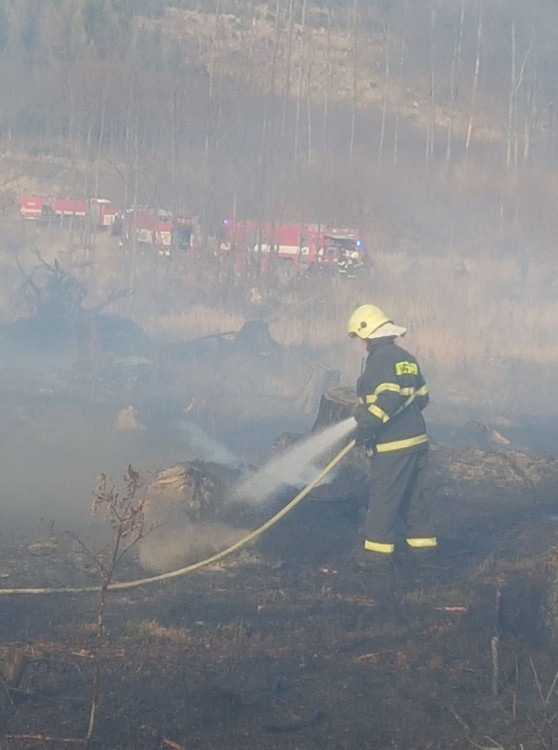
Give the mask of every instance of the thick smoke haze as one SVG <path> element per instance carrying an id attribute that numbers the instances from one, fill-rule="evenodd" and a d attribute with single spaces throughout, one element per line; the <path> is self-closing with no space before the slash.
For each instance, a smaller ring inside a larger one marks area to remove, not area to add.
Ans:
<path id="1" fill-rule="evenodd" d="M 418 356 L 432 393 L 426 418 L 434 440 L 488 445 L 500 434 L 499 448 L 556 452 L 555 395 L 558 384 L 558 278 L 555 204 L 558 131 L 555 122 L 554 10 L 538 4 L 483 8 L 482 4 L 446 3 L 434 13 L 426 3 L 369 3 L 309 5 L 307 14 L 282 1 L 262 17 L 255 6 L 240 14 L 203 7 L 188 12 L 160 3 L 148 23 L 133 2 L 111 10 L 97 30 L 86 3 L 76 3 L 72 34 L 56 34 L 66 23 L 63 4 L 44 0 L 29 25 L 24 4 L 5 16 L 7 42 L 0 49 L 5 81 L 26 81 L 0 90 L 2 132 L 11 134 L 2 155 L 0 262 L 0 411 L 2 415 L 0 519 L 65 526 L 83 521 L 100 471 L 118 482 L 129 463 L 148 477 L 177 461 L 200 460 L 258 469 L 269 459 L 275 439 L 284 432 L 309 434 L 321 395 L 308 385 L 320 366 L 338 373 L 340 384 L 353 385 L 360 371 L 362 353 L 346 336 L 346 320 L 356 305 L 372 301 L 409 330 L 404 343 Z M 224 217 L 357 228 L 370 259 L 365 274 L 353 280 L 281 267 L 268 274 L 224 261 L 219 255 Z M 77 197 L 105 197 L 122 213 L 134 203 L 177 213 L 195 226 L 194 243 L 187 253 L 164 256 L 135 237 L 94 230 L 85 223 L 23 221 L 17 207 L 21 196 Z M 276 348 L 255 351 L 237 348 L 218 334 L 240 330 L 247 319 L 266 323 Z M 70 97 L 62 96 L 69 80 L 88 82 Z M 109 29 L 123 42 L 118 50 L 107 48 Z M 293 461 L 280 472 L 291 481 Z M 101 84 L 107 64 L 112 86 Z M 132 126 L 130 111 L 142 111 Z M 123 107 L 123 90 L 133 98 Z"/>

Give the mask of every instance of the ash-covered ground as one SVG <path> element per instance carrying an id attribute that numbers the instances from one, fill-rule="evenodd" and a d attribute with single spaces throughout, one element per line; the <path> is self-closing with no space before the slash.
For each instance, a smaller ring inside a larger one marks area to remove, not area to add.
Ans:
<path id="1" fill-rule="evenodd" d="M 109 749 L 214 748 L 392 748 L 425 750 L 478 747 L 551 748 L 555 714 L 556 635 L 547 614 L 555 590 L 552 575 L 556 525 L 557 461 L 549 456 L 554 428 L 551 418 L 511 416 L 496 423 L 471 418 L 464 407 L 447 412 L 434 394 L 429 427 L 433 438 L 430 489 L 444 554 L 438 563 L 416 566 L 401 557 L 392 575 L 373 576 L 356 566 L 364 504 L 356 463 L 306 500 L 253 544 L 194 574 L 109 595 L 106 605 L 106 628 L 100 644 L 95 639 L 98 593 L 0 596 L 1 748 L 79 747 L 87 725 L 95 658 L 100 668 L 102 688 L 92 747 Z M 108 474 L 117 486 L 130 463 L 150 486 L 174 467 L 221 466 L 218 485 L 221 501 L 243 473 L 260 468 L 277 450 L 310 433 L 320 402 L 319 378 L 301 378 L 300 389 L 280 389 L 281 380 L 296 367 L 301 372 L 320 364 L 298 350 L 237 343 L 236 336 L 147 348 L 142 344 L 83 363 L 72 348 L 19 346 L 5 339 L 0 380 L 2 420 L 0 581 L 4 587 L 99 587 L 101 575 L 93 554 L 110 546 L 111 531 L 102 517 L 88 512 L 100 472 Z M 155 535 L 124 558 L 117 571 L 118 580 L 131 581 L 187 564 L 227 546 L 259 525 L 298 489 L 294 486 L 274 501 L 227 512 L 207 522 L 202 515 L 185 523 L 181 507 L 168 508 L 156 519 Z"/>

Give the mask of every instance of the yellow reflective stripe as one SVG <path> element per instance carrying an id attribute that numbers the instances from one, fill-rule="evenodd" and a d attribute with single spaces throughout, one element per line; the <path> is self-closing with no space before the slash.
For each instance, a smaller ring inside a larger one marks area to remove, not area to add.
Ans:
<path id="1" fill-rule="evenodd" d="M 394 544 L 380 543 L 366 540 L 364 544 L 365 549 L 369 551 L 377 552 L 383 554 L 391 554 L 394 552 L 395 546 Z"/>
<path id="2" fill-rule="evenodd" d="M 379 407 L 373 404 L 368 405 L 368 410 L 371 414 L 379 419 L 384 423 L 389 420 L 389 415 L 383 410 Z"/>
<path id="3" fill-rule="evenodd" d="M 377 453 L 401 450 L 410 447 L 416 446 L 427 442 L 429 437 L 425 434 L 423 434 L 418 436 L 406 439 L 377 444 L 375 449 Z"/>
<path id="4" fill-rule="evenodd" d="M 397 393 L 403 396 L 407 397 L 405 401 L 392 416 L 395 416 L 414 401 L 417 395 L 425 396 L 428 392 L 426 385 L 417 390 L 412 386 L 407 386 L 402 388 L 398 385 L 393 383 L 382 383 L 376 389 L 374 394 L 358 397 L 359 404 L 366 405 L 369 412 L 385 424 L 391 417 L 386 411 L 377 406 L 378 396 L 385 392 Z"/>
<path id="5" fill-rule="evenodd" d="M 374 392 L 375 395 L 378 395 L 384 392 L 391 392 L 400 393 L 400 388 L 399 384 L 387 382 L 386 383 L 382 383 L 377 386 Z"/>
<path id="6" fill-rule="evenodd" d="M 433 548 L 437 546 L 437 540 L 436 536 L 431 538 L 407 538 L 407 543 L 410 547 L 415 548 Z"/>

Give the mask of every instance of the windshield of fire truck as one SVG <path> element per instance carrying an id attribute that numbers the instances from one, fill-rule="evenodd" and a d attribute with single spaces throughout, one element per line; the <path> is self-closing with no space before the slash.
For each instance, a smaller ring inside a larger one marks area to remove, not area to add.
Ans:
<path id="1" fill-rule="evenodd" d="M 338 237 L 324 236 L 324 247 L 329 251 L 337 250 L 341 252 L 344 250 L 351 251 L 356 249 L 361 244 L 353 237 Z"/>

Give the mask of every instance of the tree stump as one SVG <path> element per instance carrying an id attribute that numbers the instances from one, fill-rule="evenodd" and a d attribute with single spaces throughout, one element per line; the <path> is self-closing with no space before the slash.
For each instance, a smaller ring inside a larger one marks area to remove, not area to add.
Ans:
<path id="1" fill-rule="evenodd" d="M 310 414 L 314 413 L 322 395 L 333 386 L 338 384 L 340 375 L 339 371 L 330 368 L 324 365 L 317 364 L 311 366 L 308 370 L 306 379 L 299 400 L 300 408 L 303 414 Z"/>
<path id="2" fill-rule="evenodd" d="M 228 466 L 211 462 L 198 460 L 182 463 L 160 471 L 148 488 L 148 496 L 152 514 L 162 507 L 166 513 L 170 507 L 174 506 L 179 514 L 184 514 L 191 521 L 206 521 L 218 515 L 229 496 L 231 487 L 240 479 L 241 472 Z"/>
<path id="3" fill-rule="evenodd" d="M 312 433 L 326 427 L 349 417 L 353 414 L 357 401 L 356 392 L 355 388 L 346 386 L 339 386 L 337 387 L 331 387 L 322 394 L 319 404 L 317 417 L 311 429 Z"/>
<path id="4" fill-rule="evenodd" d="M 506 583 L 502 590 L 499 618 L 499 624 L 502 630 L 526 642 L 529 646 L 554 653 L 558 653 L 558 557 L 555 550 L 550 550 L 542 559 L 524 559 L 520 570 L 510 572 Z"/>

